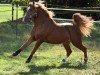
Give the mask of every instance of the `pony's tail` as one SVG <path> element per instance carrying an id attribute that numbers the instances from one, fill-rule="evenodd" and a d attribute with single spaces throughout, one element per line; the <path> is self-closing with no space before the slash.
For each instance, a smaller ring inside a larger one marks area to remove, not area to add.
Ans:
<path id="1" fill-rule="evenodd" d="M 76 24 L 79 28 L 82 34 L 87 37 L 88 36 L 90 36 L 91 30 L 93 27 L 93 21 L 91 17 L 89 17 L 79 14 L 81 13 L 76 13 L 74 14 L 73 15 L 73 22 L 75 26 Z"/>

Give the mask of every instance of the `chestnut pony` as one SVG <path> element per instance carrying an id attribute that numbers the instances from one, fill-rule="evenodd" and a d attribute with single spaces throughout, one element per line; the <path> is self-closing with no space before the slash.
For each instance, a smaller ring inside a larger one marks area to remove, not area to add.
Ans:
<path id="1" fill-rule="evenodd" d="M 87 49 L 84 45 L 83 47 L 82 40 L 82 34 L 86 36 L 89 36 L 91 31 L 91 28 L 93 24 L 92 20 L 88 17 L 84 16 L 79 13 L 77 13 L 73 14 L 73 22 L 65 25 L 66 24 L 62 24 L 62 25 L 55 22 L 52 17 L 53 17 L 53 13 L 50 11 L 48 11 L 46 7 L 42 4 L 38 2 L 34 2 L 32 3 L 33 2 L 29 3 L 29 5 L 27 9 L 27 11 L 23 19 L 23 21 L 27 22 L 30 21 L 30 20 L 34 22 L 34 24 L 31 34 L 30 38 L 15 52 L 11 55 L 13 56 L 17 56 L 19 53 L 33 42 L 36 41 L 36 42 L 35 46 L 30 55 L 26 61 L 26 63 L 29 63 L 32 58 L 33 55 L 41 44 L 44 42 L 55 44 L 63 44 L 63 45 L 66 50 L 66 57 L 69 57 L 72 52 L 71 48 L 70 47 L 70 43 L 71 43 L 76 47 L 83 51 L 84 53 L 84 62 L 86 63 L 88 59 L 87 54 Z M 64 61 L 66 61 L 65 57 L 63 60 Z"/>

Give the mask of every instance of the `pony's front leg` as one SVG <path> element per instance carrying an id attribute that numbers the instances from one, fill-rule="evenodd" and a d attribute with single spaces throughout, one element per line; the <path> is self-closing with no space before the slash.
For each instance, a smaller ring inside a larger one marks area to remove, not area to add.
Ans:
<path id="1" fill-rule="evenodd" d="M 35 45 L 35 46 L 30 55 L 26 61 L 26 63 L 29 63 L 31 60 L 33 55 L 39 47 L 43 42 L 42 40 L 38 40 Z"/>
<path id="2" fill-rule="evenodd" d="M 30 37 L 19 49 L 12 54 L 12 56 L 16 56 L 24 49 L 32 43 L 35 39 L 32 37 Z"/>

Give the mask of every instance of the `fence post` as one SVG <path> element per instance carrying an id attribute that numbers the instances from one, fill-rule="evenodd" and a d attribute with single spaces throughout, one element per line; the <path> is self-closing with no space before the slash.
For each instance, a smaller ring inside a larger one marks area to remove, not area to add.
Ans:
<path id="1" fill-rule="evenodd" d="M 14 2 L 12 2 L 12 22 L 14 19 Z"/>
<path id="2" fill-rule="evenodd" d="M 18 24 L 18 20 L 17 22 L 18 18 L 18 3 L 16 3 L 16 37 L 17 39 L 18 31 L 18 26 L 17 28 Z"/>
<path id="3" fill-rule="evenodd" d="M 47 8 L 47 4 L 46 0 L 44 0 L 44 3 Z"/>
<path id="4" fill-rule="evenodd" d="M 18 18 L 18 3 L 16 3 L 16 21 Z"/>

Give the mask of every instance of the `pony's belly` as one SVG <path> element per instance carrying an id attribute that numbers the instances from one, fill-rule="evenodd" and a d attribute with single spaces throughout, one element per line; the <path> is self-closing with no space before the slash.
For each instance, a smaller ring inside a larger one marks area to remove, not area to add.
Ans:
<path id="1" fill-rule="evenodd" d="M 60 44 L 64 41 L 59 41 L 51 40 L 53 41 L 49 40 L 45 40 L 44 42 L 54 44 Z"/>
<path id="2" fill-rule="evenodd" d="M 53 34 L 44 39 L 44 42 L 55 44 L 59 44 L 65 42 L 67 42 L 69 40 L 69 36 L 67 32 L 67 35 L 66 33 L 62 33 L 56 34 L 58 33 L 54 34 Z"/>

